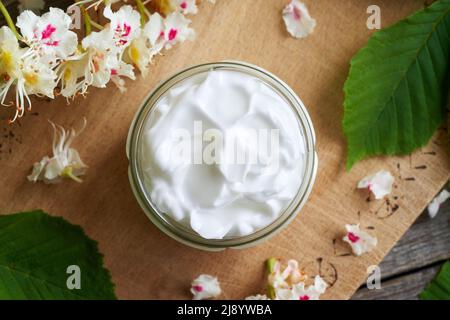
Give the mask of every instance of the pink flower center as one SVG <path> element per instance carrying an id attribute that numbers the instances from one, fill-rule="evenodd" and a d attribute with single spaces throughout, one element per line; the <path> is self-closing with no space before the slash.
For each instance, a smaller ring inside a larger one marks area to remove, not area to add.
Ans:
<path id="1" fill-rule="evenodd" d="M 45 39 L 49 39 L 56 30 L 57 29 L 53 26 L 54 25 L 48 24 L 44 30 L 43 30 L 41 34 L 41 38 L 44 40 Z"/>
<path id="2" fill-rule="evenodd" d="M 355 243 L 359 241 L 360 239 L 360 237 L 359 237 L 353 233 L 351 232 L 349 232 L 347 236 L 350 241 L 350 242 Z"/>
<path id="3" fill-rule="evenodd" d="M 200 285 L 195 285 L 191 287 L 197 292 L 201 292 L 203 291 L 203 287 Z"/>
<path id="4" fill-rule="evenodd" d="M 111 69 L 111 75 L 117 75 L 118 73 L 116 69 Z"/>
<path id="5" fill-rule="evenodd" d="M 300 296 L 299 299 L 299 300 L 304 301 L 310 300 L 310 297 L 308 295 L 302 295 L 304 296 Z"/>
<path id="6" fill-rule="evenodd" d="M 131 26 L 125 23 L 124 23 L 122 28 L 119 24 L 116 28 L 115 31 L 119 38 L 122 38 L 117 42 L 121 45 L 124 45 L 128 43 L 128 39 L 122 39 L 125 38 L 129 36 L 131 32 Z"/>
<path id="7" fill-rule="evenodd" d="M 123 36 L 125 37 L 129 36 L 129 35 L 131 32 L 131 26 L 126 24 L 125 22 L 124 24 L 124 26 L 123 31 L 124 29 Z"/>
<path id="8" fill-rule="evenodd" d="M 43 43 L 48 46 L 52 46 L 54 47 L 59 45 L 59 41 L 55 41 L 57 40 L 54 41 L 50 41 Z"/>
<path id="9" fill-rule="evenodd" d="M 187 7 L 187 3 L 186 2 L 182 2 L 180 6 L 182 9 L 186 9 Z"/>
<path id="10" fill-rule="evenodd" d="M 171 41 L 175 39 L 177 35 L 178 31 L 175 29 L 171 29 L 169 32 L 168 37 L 169 41 Z"/>
<path id="11" fill-rule="evenodd" d="M 294 7 L 293 11 L 293 15 L 295 20 L 300 20 L 301 18 L 301 12 L 299 8 L 295 7 Z"/>

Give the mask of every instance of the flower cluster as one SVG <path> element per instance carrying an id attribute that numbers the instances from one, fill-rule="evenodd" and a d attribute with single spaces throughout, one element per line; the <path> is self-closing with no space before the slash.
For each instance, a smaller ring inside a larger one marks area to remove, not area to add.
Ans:
<path id="1" fill-rule="evenodd" d="M 284 266 L 280 260 L 272 258 L 267 261 L 268 271 L 269 271 L 268 280 L 268 295 L 258 295 L 247 297 L 246 300 L 266 300 L 270 299 L 281 300 L 319 300 L 321 295 L 324 294 L 328 286 L 327 284 L 319 275 L 315 276 L 311 284 L 307 285 L 309 279 L 306 273 L 299 269 L 299 263 L 295 260 L 289 260 L 285 266 Z"/>
<path id="2" fill-rule="evenodd" d="M 121 91 L 125 90 L 125 78 L 134 80 L 136 68 L 145 77 L 153 58 L 164 49 L 169 49 L 178 43 L 193 39 L 195 35 L 194 30 L 189 27 L 191 22 L 185 15 L 198 12 L 195 0 L 164 0 L 170 9 L 162 15 L 156 11 L 151 12 L 141 0 L 135 0 L 136 8 L 128 4 L 122 6 L 115 12 L 110 5 L 119 0 L 81 0 L 74 5 L 87 5 L 97 9 L 100 4 L 104 3 L 103 16 L 109 20 L 105 26 L 101 26 L 91 21 L 88 11 L 83 7 L 86 29 L 86 35 L 80 42 L 76 33 L 71 30 L 72 18 L 59 8 L 50 8 L 48 12 L 38 17 L 33 11 L 25 10 L 18 16 L 16 25 L 10 24 L 0 29 L 0 100 L 2 105 L 17 107 L 11 122 L 24 115 L 26 109 L 31 109 L 30 95 L 42 97 L 54 98 L 56 92 L 69 99 L 86 94 L 90 86 L 104 88 L 111 80 Z M 92 26 L 96 26 L 99 31 L 91 32 Z M 15 88 L 14 98 L 8 98 Z"/>

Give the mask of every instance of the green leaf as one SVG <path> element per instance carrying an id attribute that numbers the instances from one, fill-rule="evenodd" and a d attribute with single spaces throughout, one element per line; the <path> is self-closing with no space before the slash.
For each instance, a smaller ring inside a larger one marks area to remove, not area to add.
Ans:
<path id="1" fill-rule="evenodd" d="M 384 30 L 376 32 L 369 40 L 367 46 L 358 52 L 352 60 L 349 76 L 344 88 L 345 95 L 343 129 L 348 141 L 347 170 L 356 162 L 368 156 L 401 154 L 410 154 L 413 150 L 426 144 L 444 119 L 449 86 L 448 80 L 450 35 L 450 0 L 440 0 L 427 8 Z"/>
<path id="2" fill-rule="evenodd" d="M 440 271 L 434 279 L 427 286 L 423 292 L 419 295 L 420 299 L 425 300 L 450 300 L 450 262 L 446 262 L 443 266 Z"/>
<path id="3" fill-rule="evenodd" d="M 41 211 L 34 211 L 9 215 L 0 216 L 0 299 L 115 299 L 114 289 L 109 272 L 103 267 L 102 256 L 98 253 L 97 243 L 86 236 L 81 227 L 73 225 L 61 218 L 48 215 Z M 67 280 L 74 272 L 67 273 L 68 266 L 79 266 L 81 288 L 70 290 L 67 285 Z"/>

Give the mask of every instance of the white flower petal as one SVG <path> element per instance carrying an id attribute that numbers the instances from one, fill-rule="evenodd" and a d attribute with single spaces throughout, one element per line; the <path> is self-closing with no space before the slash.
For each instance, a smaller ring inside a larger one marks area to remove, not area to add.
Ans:
<path id="1" fill-rule="evenodd" d="M 48 12 L 39 17 L 29 10 L 22 12 L 17 19 L 17 24 L 24 38 L 24 42 L 28 44 L 31 54 L 40 58 L 43 63 L 53 64 L 58 60 L 65 59 L 75 52 L 78 44 L 77 35 L 69 29 L 72 22 L 71 18 L 62 10 L 58 8 L 50 8 Z"/>
<path id="2" fill-rule="evenodd" d="M 0 74 L 2 74 L 5 81 L 0 82 L 0 100 L 2 105 L 8 105 L 5 102 L 9 91 L 12 87 L 13 83 L 17 81 L 22 75 L 20 67 L 22 63 L 21 54 L 21 50 L 18 41 L 16 37 L 9 27 L 5 26 L 0 28 Z M 24 105 L 16 105 L 20 109 L 24 109 Z"/>
<path id="3" fill-rule="evenodd" d="M 160 34 L 164 33 L 164 20 L 160 14 L 159 13 L 155 13 L 150 16 L 149 20 L 144 27 L 144 32 L 150 41 L 151 45 L 154 46 L 157 44 L 158 40 L 163 39 Z"/>
<path id="4" fill-rule="evenodd" d="M 166 46 L 165 44 L 166 49 L 170 49 L 174 45 L 178 43 L 184 42 L 186 40 L 193 40 L 195 37 L 195 31 L 189 27 L 191 21 L 182 14 L 178 12 L 172 12 L 165 20 L 165 28 L 164 37 L 166 41 Z"/>
<path id="5" fill-rule="evenodd" d="M 135 10 L 129 5 L 123 5 L 118 11 L 114 12 L 112 11 L 110 6 L 106 6 L 104 10 L 104 16 L 110 20 L 110 28 L 114 34 L 114 38 L 116 46 L 121 47 L 127 47 L 138 35 L 140 31 L 140 16 L 139 12 Z"/>
<path id="6" fill-rule="evenodd" d="M 319 300 L 321 295 L 324 294 L 328 285 L 326 283 L 321 277 L 317 275 L 314 280 L 314 284 L 308 287 L 305 286 L 305 282 L 300 282 L 292 286 L 292 288 L 286 289 L 275 289 L 276 297 L 277 300 Z"/>
<path id="7" fill-rule="evenodd" d="M 89 62 L 90 62 L 88 53 L 82 53 L 71 57 L 59 65 L 56 71 L 58 75 L 58 83 L 60 83 L 61 91 L 61 95 L 67 98 L 71 98 L 75 97 L 77 93 L 84 95 L 87 91 L 88 87 L 91 83 L 91 78 Z"/>
<path id="8" fill-rule="evenodd" d="M 28 180 L 33 182 L 42 181 L 46 183 L 55 183 L 66 177 L 74 180 L 80 182 L 79 176 L 83 175 L 87 167 L 83 162 L 75 149 L 71 148 L 71 144 L 73 141 L 84 128 L 86 124 L 85 118 L 83 126 L 78 133 L 72 129 L 67 131 L 60 126 L 57 126 L 51 123 L 54 131 L 53 144 L 53 154 L 52 158 L 45 156 L 41 161 L 34 164 L 32 173 L 28 176 Z"/>
<path id="9" fill-rule="evenodd" d="M 372 236 L 366 232 L 361 230 L 359 224 L 355 225 L 346 225 L 347 234 L 343 237 L 343 241 L 347 242 L 351 247 L 353 252 L 356 256 L 360 256 L 365 253 L 372 251 L 376 247 L 378 242 L 377 238 Z"/>
<path id="10" fill-rule="evenodd" d="M 449 192 L 446 190 L 442 190 L 438 196 L 432 200 L 432 201 L 428 206 L 428 212 L 430 217 L 433 218 L 436 216 L 439 211 L 441 205 L 445 202 L 450 198 L 450 192 Z"/>
<path id="11" fill-rule="evenodd" d="M 174 8 L 184 14 L 195 14 L 199 11 L 198 10 L 196 3 L 196 0 L 171 0 L 171 3 Z"/>
<path id="12" fill-rule="evenodd" d="M 273 272 L 268 276 L 268 282 L 269 286 L 275 289 L 282 289 L 289 288 L 293 285 L 297 283 L 306 281 L 308 277 L 304 272 L 300 271 L 298 262 L 295 260 L 289 260 L 286 267 L 282 269 L 280 261 L 276 261 L 273 268 Z"/>
<path id="13" fill-rule="evenodd" d="M 127 49 L 127 55 L 125 55 L 124 60 L 131 63 L 138 68 L 144 78 L 147 76 L 148 70 L 150 64 L 153 56 L 152 49 L 148 45 L 148 38 L 142 32 L 139 37 L 133 40 L 131 44 Z"/>
<path id="14" fill-rule="evenodd" d="M 24 10 L 17 18 L 16 26 L 19 28 L 21 33 L 25 38 L 32 39 L 34 38 L 34 27 L 37 23 L 39 21 L 39 17 L 33 12 L 29 10 Z"/>
<path id="15" fill-rule="evenodd" d="M 39 60 L 32 57 L 30 57 L 23 60 L 22 74 L 24 81 L 24 85 L 27 95 L 34 94 L 43 95 L 50 98 L 54 98 L 54 90 L 57 84 L 57 75 L 55 71 L 51 69 L 49 65 L 44 63 Z"/>
<path id="16" fill-rule="evenodd" d="M 221 291 L 220 285 L 217 278 L 210 275 L 202 274 L 192 282 L 191 287 L 191 291 L 194 300 L 201 300 L 214 298 L 220 295 Z"/>
<path id="17" fill-rule="evenodd" d="M 292 0 L 290 4 L 287 5 L 283 11 L 283 19 L 285 23 L 287 30 L 293 37 L 298 38 L 304 38 L 311 34 L 316 26 L 316 22 L 310 15 L 304 3 L 303 3 L 298 0 Z"/>
<path id="18" fill-rule="evenodd" d="M 390 172 L 382 170 L 373 175 L 366 177 L 359 182 L 357 187 L 361 189 L 367 188 L 373 193 L 376 199 L 381 199 L 385 196 L 391 193 L 392 189 L 392 186 L 394 182 L 394 178 Z"/>
<path id="19" fill-rule="evenodd" d="M 89 56 L 87 65 L 88 69 L 86 73 L 90 75 L 85 78 L 88 86 L 89 85 L 100 88 L 104 88 L 111 79 L 112 70 L 117 69 L 120 62 L 119 58 L 121 54 L 122 50 L 115 45 L 113 32 L 108 27 L 99 32 L 93 32 L 88 36 L 83 39 L 82 44 L 83 48 L 87 51 Z"/>
<path id="20" fill-rule="evenodd" d="M 280 289 L 275 289 L 276 297 L 275 295 L 275 300 L 299 300 L 295 298 L 294 293 L 292 289 L 288 289 L 278 288 Z"/>
<path id="21" fill-rule="evenodd" d="M 44 156 L 43 159 L 33 165 L 33 169 L 31 174 L 28 176 L 27 177 L 30 182 L 37 182 L 38 180 L 42 180 L 44 170 L 48 163 L 50 159 L 48 156 Z"/>
<path id="22" fill-rule="evenodd" d="M 114 82 L 121 92 L 125 92 L 126 90 L 125 85 L 125 81 L 120 77 L 127 77 L 133 80 L 135 80 L 134 69 L 132 65 L 124 63 L 123 61 L 120 61 L 117 67 L 113 69 L 112 70 L 111 80 Z"/>

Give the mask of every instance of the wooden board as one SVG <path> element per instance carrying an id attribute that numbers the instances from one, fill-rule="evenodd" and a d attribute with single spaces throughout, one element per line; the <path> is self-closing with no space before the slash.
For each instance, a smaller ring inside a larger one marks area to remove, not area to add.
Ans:
<path id="1" fill-rule="evenodd" d="M 117 295 L 122 299 L 189 298 L 189 282 L 201 272 L 219 276 L 224 293 L 221 298 L 240 298 L 263 291 L 265 285 L 264 260 L 272 256 L 297 259 L 311 275 L 321 271 L 327 280 L 335 283 L 323 298 L 348 299 L 365 279 L 367 266 L 379 263 L 413 222 L 449 177 L 448 155 L 439 135 L 427 147 L 410 157 L 373 159 L 357 164 L 351 172 L 344 171 L 345 143 L 341 128 L 343 109 L 343 85 L 346 78 L 350 59 L 366 42 L 371 33 L 366 27 L 367 7 L 373 3 L 369 0 L 305 1 L 318 24 L 315 33 L 305 40 L 295 40 L 286 34 L 280 13 L 287 1 L 219 0 L 215 7 L 204 1 L 193 24 L 198 36 L 196 42 L 183 44 L 157 60 L 148 78 L 128 83 L 129 91 L 123 95 L 112 86 L 102 90 L 91 89 L 87 99 L 78 99 L 69 105 L 61 98 L 51 102 L 40 101 L 32 107 L 40 116 L 26 115 L 19 127 L 1 129 L 8 137 L 2 140 L 0 187 L 0 213 L 40 208 L 83 226 L 89 235 L 98 241 L 117 288 Z M 299 94 L 308 108 L 316 128 L 317 146 L 320 162 L 316 184 L 309 201 L 300 214 L 288 228 L 268 243 L 247 250 L 229 250 L 219 253 L 207 253 L 183 246 L 163 234 L 150 223 L 135 201 L 128 183 L 125 150 L 126 135 L 132 118 L 146 94 L 159 82 L 180 68 L 199 63 L 236 58 L 259 65 L 282 78 Z M 89 168 L 83 184 L 68 181 L 58 185 L 31 184 L 26 179 L 33 162 L 50 152 L 51 134 L 47 119 L 67 127 L 80 125 L 82 116 L 87 116 L 88 126 L 76 146 Z M 366 202 L 367 194 L 355 190 L 355 185 L 362 177 L 381 169 L 388 169 L 396 175 L 396 187 L 390 199 L 400 207 L 393 215 L 386 218 L 386 205 L 382 202 Z M 364 227 L 374 227 L 380 243 L 374 252 L 359 258 L 343 255 L 349 249 L 339 243 L 333 247 L 333 239 L 342 237 L 344 223 L 359 223 Z M 410 14 L 423 5 L 418 1 L 385 1 L 377 1 L 381 8 L 384 27 Z M 425 164 L 427 169 L 414 169 Z"/>
<path id="2" fill-rule="evenodd" d="M 432 219 L 429 217 L 428 212 L 424 212 L 383 260 L 380 265 L 382 281 L 382 286 L 381 290 L 369 290 L 364 286 L 351 298 L 356 300 L 377 299 L 418 299 L 418 295 L 436 274 L 441 267 L 450 257 L 450 203 L 446 202 L 441 208 L 438 215 Z"/>
<path id="3" fill-rule="evenodd" d="M 442 208 L 437 216 L 432 220 L 426 211 L 407 232 L 385 258 L 380 265 L 382 272 L 382 279 L 388 279 L 403 274 L 427 267 L 434 264 L 441 265 L 445 261 L 450 259 L 450 204 L 446 203 Z"/>

